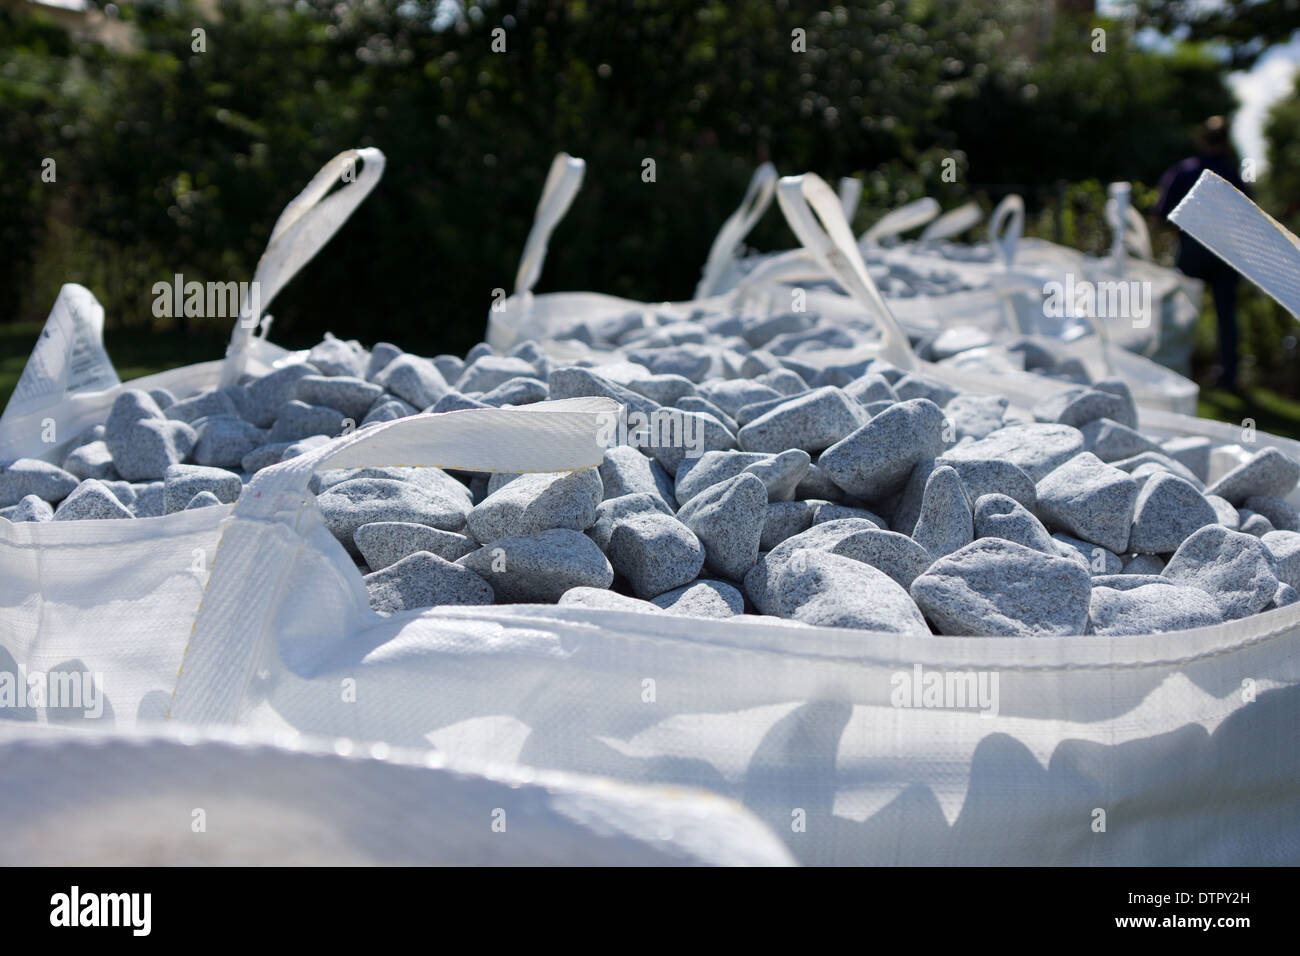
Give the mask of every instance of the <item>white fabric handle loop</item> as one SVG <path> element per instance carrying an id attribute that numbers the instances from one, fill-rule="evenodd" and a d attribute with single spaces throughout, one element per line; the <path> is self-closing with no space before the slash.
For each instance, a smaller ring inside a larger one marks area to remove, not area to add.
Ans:
<path id="1" fill-rule="evenodd" d="M 1114 182 L 1108 186 L 1108 198 L 1105 205 L 1104 217 L 1112 233 L 1110 256 L 1111 269 L 1115 275 L 1121 276 L 1126 272 L 1128 239 L 1127 232 L 1131 207 L 1131 185 L 1126 182 Z"/>
<path id="2" fill-rule="evenodd" d="M 550 401 L 508 409 L 471 409 L 442 413 L 427 413 L 369 426 L 299 456 L 257 472 L 244 491 L 234 511 L 235 516 L 268 515 L 276 509 L 275 499 L 284 492 L 305 493 L 311 474 L 322 469 L 391 466 L 436 467 L 489 472 L 538 472 L 571 470 L 599 465 L 607 443 L 602 441 L 601 428 L 611 429 L 617 424 L 619 404 L 611 399 L 594 397 Z"/>
<path id="3" fill-rule="evenodd" d="M 947 239 L 962 233 L 978 224 L 982 217 L 982 213 L 977 203 L 972 201 L 944 213 L 926 226 L 920 237 L 922 242 Z"/>
<path id="4" fill-rule="evenodd" d="M 257 265 L 253 282 L 253 293 L 243 301 L 223 366 L 220 385 L 234 385 L 245 370 L 250 342 L 265 309 L 279 292 L 307 262 L 313 258 L 369 194 L 382 176 L 386 162 L 385 154 L 374 148 L 345 150 L 329 161 L 285 208 L 274 225 L 267 247 Z M 331 193 L 334 185 L 342 179 L 343 187 Z M 360 173 L 356 168 L 359 161 L 362 165 Z"/>
<path id="5" fill-rule="evenodd" d="M 865 248 L 879 245 L 882 240 L 922 226 L 934 219 L 942 211 L 939 203 L 931 197 L 924 197 L 892 210 L 882 217 L 860 237 L 859 241 Z"/>
<path id="6" fill-rule="evenodd" d="M 1150 262 L 1153 257 L 1150 235 L 1147 224 L 1141 213 L 1133 205 L 1128 205 L 1125 209 L 1123 228 L 1119 227 L 1117 205 L 1108 200 L 1105 209 L 1105 217 L 1112 234 L 1122 230 L 1123 242 L 1126 252 L 1144 261 Z"/>
<path id="7" fill-rule="evenodd" d="M 912 369 L 915 365 L 915 358 L 907 338 L 897 323 L 867 270 L 837 196 L 819 176 L 810 173 L 782 178 L 777 189 L 778 200 L 792 231 L 812 256 L 863 308 L 880 329 L 885 356 L 900 369 Z"/>
<path id="8" fill-rule="evenodd" d="M 773 163 L 765 162 L 758 167 L 752 176 L 740 205 L 723 223 L 712 244 L 701 279 L 696 289 L 695 298 L 702 299 L 716 294 L 718 284 L 734 260 L 737 249 L 769 207 L 774 196 L 777 174 Z"/>
<path id="9" fill-rule="evenodd" d="M 1009 194 L 996 207 L 989 221 L 988 236 L 990 244 L 1001 257 L 1005 267 L 1009 269 L 1013 263 L 1024 226 L 1024 201 L 1018 194 Z"/>
<path id="10" fill-rule="evenodd" d="M 1223 178 L 1206 169 L 1200 176 L 1187 195 L 1169 216 L 1169 220 L 1209 249 L 1272 297 L 1295 317 L 1300 319 L 1300 240 Z"/>
<path id="11" fill-rule="evenodd" d="M 316 510 L 314 501 L 304 500 L 312 473 L 323 468 L 378 466 L 442 466 L 487 471 L 566 471 L 600 464 L 622 406 L 608 398 L 579 398 L 504 409 L 476 409 L 413 416 L 371 426 L 335 440 L 308 453 L 259 471 L 244 489 L 231 515 L 226 519 L 191 637 L 184 653 L 168 718 L 188 723 L 231 722 L 269 641 L 275 639 L 274 612 L 290 568 L 283 566 L 284 535 L 298 537 L 297 547 L 310 548 L 302 516 Z M 351 597 L 340 595 L 336 614 L 366 613 L 363 588 Z M 344 587 L 361 589 L 359 577 Z"/>
<path id="12" fill-rule="evenodd" d="M 515 281 L 515 294 L 519 295 L 530 292 L 540 278 L 551 235 L 565 215 L 581 187 L 585 171 L 585 161 L 562 152 L 554 158 L 543 187 L 536 211 L 533 225 L 526 240 Z"/>

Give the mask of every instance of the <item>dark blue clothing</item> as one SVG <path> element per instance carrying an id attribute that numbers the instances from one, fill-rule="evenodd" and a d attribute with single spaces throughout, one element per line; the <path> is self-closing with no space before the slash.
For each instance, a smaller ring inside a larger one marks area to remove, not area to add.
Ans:
<path id="1" fill-rule="evenodd" d="M 1220 383 L 1224 388 L 1235 389 L 1238 358 L 1237 349 L 1236 298 L 1239 275 L 1208 248 L 1180 231 L 1175 264 L 1184 274 L 1205 281 L 1212 293 L 1218 321 L 1219 352 L 1221 369 Z M 1186 195 L 1204 170 L 1209 169 L 1243 192 L 1248 192 L 1239 174 L 1234 158 L 1228 153 L 1203 154 L 1185 159 L 1166 171 L 1159 183 L 1160 197 L 1153 211 L 1165 219 Z"/>

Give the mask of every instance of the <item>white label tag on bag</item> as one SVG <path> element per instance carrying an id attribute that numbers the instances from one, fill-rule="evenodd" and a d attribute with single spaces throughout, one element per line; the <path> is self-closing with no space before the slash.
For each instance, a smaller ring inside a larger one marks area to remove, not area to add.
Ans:
<path id="1" fill-rule="evenodd" d="M 99 391 L 118 385 L 120 381 L 102 343 L 104 311 L 92 293 L 80 285 L 66 283 L 61 289 L 45 325 L 6 408 L 6 415 L 17 415 L 57 402 L 68 394 Z"/>

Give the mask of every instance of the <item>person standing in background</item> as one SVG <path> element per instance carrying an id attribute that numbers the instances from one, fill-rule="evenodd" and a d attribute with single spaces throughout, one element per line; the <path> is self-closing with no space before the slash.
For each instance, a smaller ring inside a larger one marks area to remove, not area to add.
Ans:
<path id="1" fill-rule="evenodd" d="M 1234 270 L 1199 242 L 1180 232 L 1175 264 L 1180 271 L 1207 284 L 1212 295 L 1218 322 L 1219 368 L 1216 384 L 1223 389 L 1235 390 L 1238 360 L 1236 312 L 1236 300 L 1239 276 Z M 1162 176 L 1159 185 L 1160 198 L 1153 210 L 1164 221 L 1186 195 L 1204 170 L 1211 170 L 1240 190 L 1249 194 L 1239 174 L 1237 161 L 1230 145 L 1228 124 L 1222 116 L 1213 116 L 1199 127 L 1196 136 L 1197 153 L 1169 168 Z"/>

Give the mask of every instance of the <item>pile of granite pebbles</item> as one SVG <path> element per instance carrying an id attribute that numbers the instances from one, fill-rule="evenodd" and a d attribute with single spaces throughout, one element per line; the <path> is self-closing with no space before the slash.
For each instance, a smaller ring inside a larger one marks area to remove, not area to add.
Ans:
<path id="1" fill-rule="evenodd" d="M 574 327 L 570 344 L 609 354 L 564 365 L 529 340 L 500 355 L 484 343 L 460 356 L 420 357 L 383 342 L 370 349 L 329 336 L 298 361 L 239 384 L 180 398 L 163 391 L 123 390 L 105 421 L 76 438 L 60 465 L 25 458 L 0 466 L 0 515 L 11 522 L 146 518 L 233 502 L 253 474 L 355 429 L 423 412 L 526 405 L 551 399 L 604 395 L 622 404 L 629 425 L 598 467 L 567 473 L 493 474 L 396 467 L 328 470 L 314 476 L 312 488 L 327 526 L 362 572 L 374 609 L 385 614 L 443 605 L 531 603 L 719 618 L 758 614 L 819 626 L 937 635 L 1132 635 L 1220 624 L 1294 603 L 1300 596 L 1300 513 L 1286 499 L 1300 480 L 1300 463 L 1268 447 L 1210 483 L 1211 439 L 1190 436 L 1162 441 L 1143 433 L 1131 392 L 1120 380 L 1080 381 L 1023 414 L 1001 396 L 968 393 L 874 357 L 837 364 L 814 353 L 862 344 L 864 333 L 798 313 L 759 317 L 711 314 L 668 325 L 640 312 Z M 1051 371 L 1051 358 L 1026 348 L 1027 357 Z"/>

